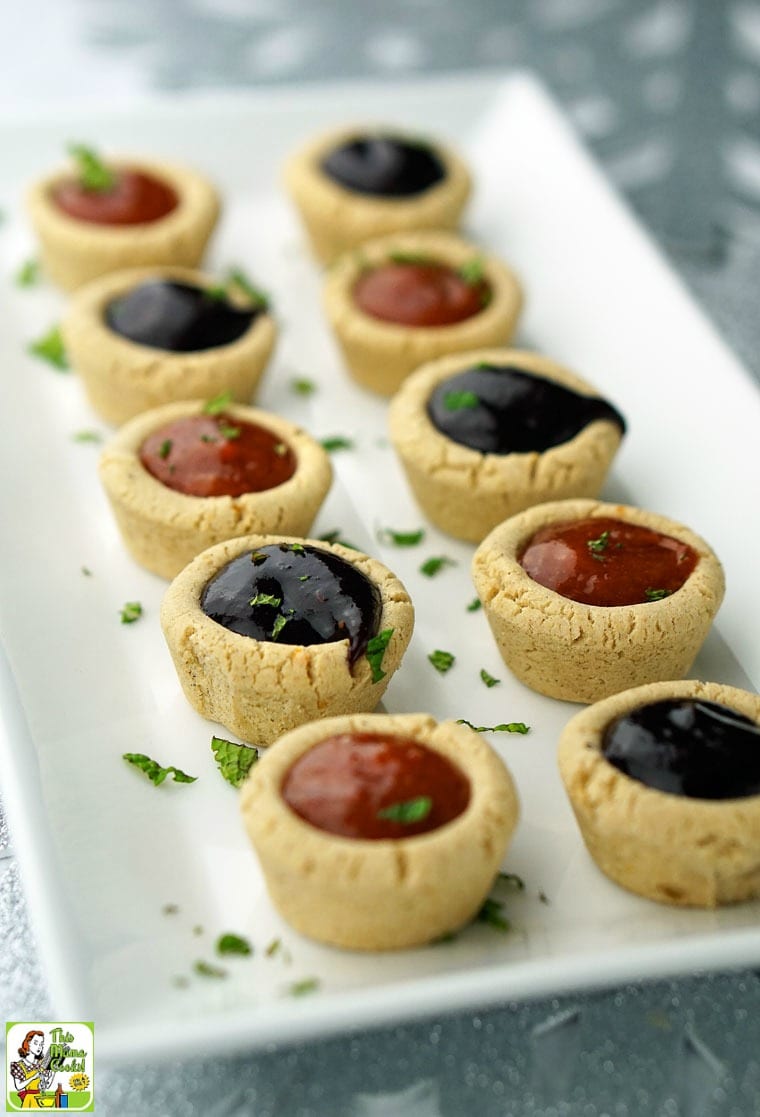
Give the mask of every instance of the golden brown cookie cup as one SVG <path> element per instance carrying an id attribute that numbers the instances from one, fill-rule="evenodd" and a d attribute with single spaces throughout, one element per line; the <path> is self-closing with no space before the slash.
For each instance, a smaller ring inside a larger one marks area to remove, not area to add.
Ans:
<path id="1" fill-rule="evenodd" d="M 377 560 L 341 545 L 281 536 L 251 535 L 221 543 L 199 554 L 174 580 L 162 601 L 161 624 L 184 694 L 197 712 L 250 743 L 268 745 L 284 733 L 305 722 L 335 715 L 371 711 L 378 705 L 408 645 L 412 633 L 414 613 L 408 594 L 396 576 Z M 350 668 L 348 660 L 348 639 L 307 647 L 270 641 L 260 641 L 230 631 L 206 616 L 199 603 L 206 584 L 225 566 L 243 552 L 278 543 L 304 543 L 340 556 L 368 577 L 380 590 L 382 609 L 378 632 L 390 628 L 394 630 L 381 662 L 385 677 L 374 683 L 368 659 L 364 655 Z"/>
<path id="2" fill-rule="evenodd" d="M 723 597 L 724 579 L 721 564 L 707 543 L 688 528 L 661 515 L 633 507 L 585 500 L 544 503 L 518 514 L 493 530 L 475 551 L 472 568 L 474 583 L 504 662 L 520 681 L 543 695 L 575 702 L 591 703 L 631 687 L 685 676 L 705 639 Z M 591 517 L 610 517 L 633 523 L 673 537 L 689 545 L 698 555 L 697 565 L 682 587 L 670 596 L 636 605 L 608 607 L 580 604 L 538 584 L 521 568 L 518 558 L 533 535 L 543 527 Z"/>
<path id="3" fill-rule="evenodd" d="M 71 169 L 61 170 L 33 185 L 26 200 L 29 216 L 38 238 L 44 271 L 52 281 L 67 291 L 74 290 L 98 277 L 114 271 L 137 267 L 171 265 L 194 267 L 199 264 L 218 218 L 220 206 L 218 195 L 213 185 L 197 172 L 178 166 L 140 159 L 114 161 L 111 165 L 139 171 L 168 184 L 177 195 L 177 206 L 167 215 L 154 221 L 130 226 L 102 225 L 73 218 L 60 209 L 52 199 L 52 191 L 59 183 L 72 177 Z"/>
<path id="4" fill-rule="evenodd" d="M 364 244 L 360 250 L 346 255 L 331 269 L 325 281 L 324 294 L 325 309 L 352 378 L 364 387 L 385 396 L 392 395 L 412 372 L 422 364 L 442 355 L 507 343 L 514 331 L 522 305 L 522 291 L 517 276 L 505 265 L 484 253 L 476 246 L 452 234 L 436 232 L 416 232 L 387 237 Z M 444 326 L 414 327 L 382 321 L 367 314 L 359 308 L 354 297 L 354 287 L 364 269 L 387 263 L 397 254 L 421 257 L 457 268 L 476 259 L 482 261 L 482 273 L 491 290 L 490 301 L 480 312 L 458 323 Z"/>
<path id="5" fill-rule="evenodd" d="M 510 366 L 555 381 L 584 395 L 597 396 L 592 386 L 554 361 L 535 353 L 502 349 L 485 349 L 444 357 L 422 366 L 403 383 L 389 407 L 389 434 L 415 498 L 425 515 L 441 530 L 457 538 L 479 543 L 496 525 L 528 507 L 551 500 L 596 496 L 603 486 L 608 471 L 622 439 L 622 431 L 616 423 L 602 418 L 586 425 L 572 440 L 538 453 L 485 454 L 458 443 L 436 429 L 426 410 L 432 393 L 445 380 L 482 362 L 505 367 Z"/>
<path id="6" fill-rule="evenodd" d="M 432 146 L 444 166 L 445 176 L 440 182 L 414 196 L 385 198 L 350 190 L 330 178 L 321 168 L 320 163 L 332 150 L 351 140 L 378 134 L 398 136 L 398 130 L 357 127 L 329 131 L 306 143 L 286 163 L 284 175 L 286 188 L 300 214 L 314 255 L 323 263 L 330 263 L 342 253 L 373 238 L 393 233 L 424 229 L 453 229 L 457 227 L 471 188 L 470 174 L 461 158 L 450 149 L 438 143 Z"/>
<path id="7" fill-rule="evenodd" d="M 760 796 L 726 800 L 695 799 L 660 791 L 628 776 L 606 760 L 600 748 L 607 725 L 637 708 L 658 701 L 691 697 L 724 705 L 760 723 L 760 697 L 732 687 L 694 681 L 656 683 L 619 693 L 576 714 L 564 729 L 559 746 L 560 772 L 587 849 L 602 872 L 627 890 L 661 903 L 711 908 L 760 896 Z"/>
<path id="8" fill-rule="evenodd" d="M 275 343 L 276 329 L 272 315 L 267 312 L 259 313 L 244 334 L 234 342 L 201 351 L 179 353 L 135 343 L 114 332 L 105 321 L 105 311 L 110 302 L 149 280 L 173 280 L 205 288 L 214 287 L 214 281 L 205 273 L 173 267 L 130 269 L 102 277 L 77 292 L 61 325 L 65 347 L 72 365 L 81 377 L 90 404 L 101 417 L 111 423 L 120 424 L 143 412 L 169 402 L 212 398 L 227 390 L 239 403 L 248 403 L 254 395 Z M 228 297 L 244 308 L 250 304 L 233 290 Z"/>
<path id="9" fill-rule="evenodd" d="M 305 725 L 282 738 L 254 767 L 240 794 L 244 823 L 258 855 L 272 901 L 284 919 L 304 935 L 336 946 L 358 950 L 392 950 L 429 942 L 461 927 L 473 918 L 489 892 L 517 822 L 519 808 L 513 782 L 503 762 L 478 733 L 452 722 L 438 723 L 428 714 L 388 716 L 370 715 L 335 718 Z M 444 826 L 421 835 L 392 840 L 355 840 L 330 834 L 305 822 L 288 807 L 280 794 L 283 781 L 293 763 L 317 743 L 336 733 L 366 732 L 413 738 L 444 756 L 470 779 L 471 800 L 462 814 Z"/>
<path id="10" fill-rule="evenodd" d="M 138 453 L 144 441 L 154 431 L 182 417 L 202 414 L 203 401 L 187 401 L 163 406 L 137 416 L 124 426 L 102 453 L 99 467 L 100 477 L 127 550 L 141 566 L 167 579 L 175 577 L 197 554 L 215 544 L 234 537 L 256 533 L 306 536 L 331 485 L 332 470 L 327 452 L 302 429 L 272 413 L 231 404 L 224 412 L 232 418 L 268 429 L 289 446 L 297 458 L 296 471 L 290 479 L 268 490 L 236 496 L 197 497 L 178 492 L 159 482 L 142 464 Z"/>

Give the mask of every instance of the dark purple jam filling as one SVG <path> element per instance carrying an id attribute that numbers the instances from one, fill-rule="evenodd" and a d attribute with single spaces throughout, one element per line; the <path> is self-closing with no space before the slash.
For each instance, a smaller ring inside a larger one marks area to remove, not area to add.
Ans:
<path id="1" fill-rule="evenodd" d="M 242 309 L 228 302 L 223 295 L 219 297 L 201 288 L 184 283 L 161 280 L 152 280 L 141 284 L 108 304 L 105 313 L 106 324 L 117 334 L 137 344 L 173 352 L 196 352 L 223 346 L 238 340 L 249 328 L 254 319 L 262 312 L 262 308 Z"/>
<path id="2" fill-rule="evenodd" d="M 672 699 L 653 703 L 634 710 L 610 724 L 603 735 L 602 753 L 609 762 L 627 775 L 655 789 L 691 798 L 716 800 L 742 798 L 760 794 L 760 727 L 746 716 L 721 705 L 696 699 Z"/>
<path id="3" fill-rule="evenodd" d="M 387 136 L 367 136 L 351 140 L 333 149 L 321 160 L 321 169 L 330 178 L 347 189 L 361 194 L 385 197 L 409 197 L 420 194 L 444 179 L 445 169 L 440 159 L 429 146 Z"/>
<path id="4" fill-rule="evenodd" d="M 625 433 L 625 421 L 618 411 L 602 398 L 585 396 L 553 381 L 514 367 L 483 364 L 457 374 L 439 384 L 431 396 L 427 408 L 431 422 L 440 432 L 456 442 L 483 453 L 504 454 L 524 452 L 541 452 L 570 440 L 593 421 L 603 419 L 613 422 Z"/>
<path id="5" fill-rule="evenodd" d="M 272 544 L 252 552 L 247 551 L 226 565 L 204 588 L 200 603 L 204 614 L 229 630 L 254 639 L 289 645 L 309 646 L 349 639 L 348 661 L 351 666 L 363 655 L 371 638 L 377 634 L 382 610 L 381 595 L 376 585 L 350 563 L 331 552 L 301 544 Z"/>

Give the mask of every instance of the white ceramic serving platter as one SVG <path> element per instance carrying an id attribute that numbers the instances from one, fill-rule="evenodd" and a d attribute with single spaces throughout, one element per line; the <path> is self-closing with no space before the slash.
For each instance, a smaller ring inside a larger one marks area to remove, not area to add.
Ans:
<path id="1" fill-rule="evenodd" d="M 450 139 L 463 148 L 473 165 L 478 189 L 466 223 L 471 235 L 513 263 L 525 279 L 528 306 L 518 340 L 578 369 L 623 410 L 631 428 L 604 495 L 649 507 L 687 523 L 712 542 L 726 565 L 728 592 L 719 620 L 694 668 L 694 675 L 753 688 L 760 682 L 760 581 L 757 577 L 760 394 L 580 146 L 547 95 L 528 77 L 390 85 L 354 85 L 150 104 L 113 116 L 90 111 L 60 119 L 0 124 L 0 204 L 6 215 L 0 234 L 0 416 L 1 632 L 10 669 L 2 672 L 2 790 L 58 1017 L 95 1020 L 102 1059 L 221 1052 L 561 991 L 688 970 L 760 962 L 760 905 L 711 912 L 673 911 L 624 893 L 599 874 L 584 851 L 555 769 L 556 741 L 574 706 L 538 697 L 514 681 L 499 660 L 482 613 L 468 613 L 470 548 L 428 529 L 425 542 L 413 550 L 390 549 L 376 541 L 379 526 L 410 530 L 423 525 L 384 437 L 386 405 L 348 382 L 321 316 L 319 272 L 304 252 L 298 225 L 277 182 L 283 157 L 302 139 L 331 122 L 381 120 Z M 211 254 L 214 267 L 240 262 L 271 292 L 284 333 L 259 402 L 302 422 L 318 435 L 350 434 L 357 448 L 335 456 L 337 482 L 314 532 L 334 529 L 387 562 L 405 581 L 417 606 L 417 625 L 411 648 L 384 701 L 389 712 L 423 710 L 484 725 L 521 720 L 532 726 L 529 736 L 490 735 L 516 777 L 523 816 L 505 867 L 525 879 L 524 893 L 503 892 L 511 933 L 477 924 L 448 944 L 389 955 L 352 954 L 320 947 L 294 934 L 274 913 L 239 822 L 235 792 L 218 775 L 209 746 L 215 727 L 192 713 L 180 692 L 157 622 L 164 583 L 137 568 L 124 553 L 96 478 L 97 447 L 71 440 L 77 430 L 105 428 L 89 410 L 75 376 L 57 373 L 25 353 L 26 345 L 61 315 L 64 301 L 50 287 L 15 288 L 11 276 L 33 247 L 19 199 L 24 184 L 55 162 L 68 139 L 185 160 L 211 173 L 224 193 L 227 208 Z M 193 976 L 195 959 L 214 961 L 214 939 L 224 930 L 244 934 L 256 945 L 254 958 L 226 961 L 226 980 Z M 144 752 L 199 777 L 195 784 L 154 787 L 120 758 L 125 751 Z M 418 565 L 435 553 L 458 561 L 433 580 L 422 577 Z M 456 665 L 445 677 L 435 673 L 426 656 L 437 647 L 456 653 Z M 320 390 L 306 402 L 289 387 L 296 374 L 315 379 Z M 118 623 L 121 605 L 141 600 L 145 616 L 133 626 Z M 291 996 L 291 983 L 314 976 L 320 988 L 309 996 Z M 502 681 L 489 691 L 478 678 L 481 666 Z M 270 958 L 264 948 L 278 937 L 287 949 Z"/>

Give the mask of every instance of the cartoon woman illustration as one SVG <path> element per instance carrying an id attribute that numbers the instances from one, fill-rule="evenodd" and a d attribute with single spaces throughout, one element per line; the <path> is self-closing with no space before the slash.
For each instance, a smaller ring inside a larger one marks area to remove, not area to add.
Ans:
<path id="1" fill-rule="evenodd" d="M 28 1031 L 18 1051 L 21 1060 L 11 1063 L 10 1068 L 23 1109 L 38 1108 L 38 1096 L 41 1090 L 48 1090 L 55 1073 L 48 1069 L 50 1058 L 43 1060 L 44 1036 L 43 1031 Z"/>

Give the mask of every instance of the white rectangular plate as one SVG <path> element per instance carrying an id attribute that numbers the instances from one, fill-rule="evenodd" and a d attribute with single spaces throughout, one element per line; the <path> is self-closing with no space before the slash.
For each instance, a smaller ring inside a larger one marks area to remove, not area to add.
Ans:
<path id="1" fill-rule="evenodd" d="M 760 395 L 579 145 L 546 94 L 528 77 L 459 79 L 412 85 L 334 87 L 146 105 L 129 113 L 0 125 L 2 172 L 0 401 L 2 639 L 11 669 L 2 676 L 2 788 L 58 1016 L 97 1021 L 99 1056 L 114 1058 L 225 1051 L 523 997 L 691 969 L 760 962 L 757 903 L 713 913 L 671 910 L 628 895 L 599 875 L 582 846 L 554 766 L 557 737 L 575 707 L 539 697 L 515 682 L 499 660 L 482 613 L 468 613 L 470 548 L 429 530 L 417 550 L 390 550 L 375 539 L 380 525 L 407 530 L 423 524 L 384 437 L 386 405 L 348 382 L 320 313 L 320 276 L 303 249 L 296 221 L 277 183 L 282 159 L 302 139 L 330 123 L 381 119 L 457 142 L 473 163 L 477 188 L 467 230 L 488 249 L 512 262 L 526 281 L 527 310 L 518 340 L 576 368 L 622 409 L 631 427 L 604 495 L 648 507 L 687 523 L 713 543 L 727 569 L 728 592 L 718 623 L 693 671 L 697 676 L 751 687 L 760 681 L 756 501 L 760 488 Z M 421 710 L 484 724 L 522 720 L 533 726 L 529 736 L 492 735 L 519 784 L 523 816 L 505 867 L 525 879 L 525 893 L 505 895 L 512 933 L 474 925 L 451 943 L 398 954 L 368 956 L 325 949 L 293 934 L 272 909 L 238 818 L 235 792 L 219 777 L 208 745 L 215 727 L 192 713 L 180 692 L 157 622 L 164 583 L 137 568 L 124 553 L 96 477 L 97 448 L 71 440 L 78 429 L 100 428 L 74 376 L 60 375 L 27 355 L 24 347 L 62 314 L 63 299 L 48 287 L 18 290 L 10 277 L 34 247 L 19 204 L 22 186 L 55 162 L 72 137 L 112 150 L 151 152 L 197 165 L 217 179 L 226 199 L 225 215 L 213 249 L 213 266 L 240 262 L 272 293 L 284 334 L 259 402 L 306 424 L 316 435 L 351 434 L 357 449 L 335 456 L 337 482 L 314 533 L 334 528 L 390 565 L 406 583 L 417 606 L 416 636 L 384 702 L 390 712 Z M 213 942 L 223 930 L 245 934 L 255 943 L 255 958 L 232 960 L 225 981 L 191 976 L 194 959 L 213 959 Z M 125 751 L 141 751 L 198 776 L 196 784 L 153 787 L 120 759 Z M 421 561 L 445 553 L 459 563 L 430 581 L 419 574 Z M 456 666 L 443 678 L 426 660 L 436 647 L 456 652 Z M 296 373 L 317 380 L 320 392 L 305 403 L 288 386 Z M 119 607 L 129 599 L 143 602 L 144 618 L 131 627 L 119 624 Z M 295 999 L 287 988 L 306 976 L 320 979 L 318 993 Z M 290 956 L 265 957 L 265 946 L 280 937 Z M 482 667 L 503 681 L 488 691 L 477 676 Z"/>

